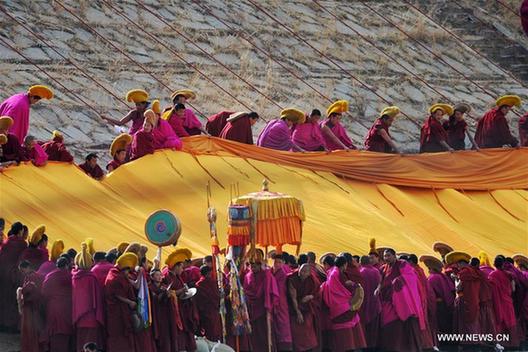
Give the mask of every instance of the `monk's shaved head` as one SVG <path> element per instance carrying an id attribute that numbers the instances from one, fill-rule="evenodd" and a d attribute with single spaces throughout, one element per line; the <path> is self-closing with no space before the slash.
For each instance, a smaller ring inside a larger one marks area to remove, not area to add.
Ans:
<path id="1" fill-rule="evenodd" d="M 302 264 L 299 270 L 299 276 L 302 278 L 300 279 L 304 279 L 310 276 L 311 272 L 311 268 L 309 264 L 305 263 L 306 264 Z"/>

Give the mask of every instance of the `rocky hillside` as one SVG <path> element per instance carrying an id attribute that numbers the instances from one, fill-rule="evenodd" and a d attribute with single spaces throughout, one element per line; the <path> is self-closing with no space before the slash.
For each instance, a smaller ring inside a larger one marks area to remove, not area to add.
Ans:
<path id="1" fill-rule="evenodd" d="M 508 93 L 519 94 L 528 102 L 528 39 L 522 35 L 519 17 L 507 7 L 518 10 L 521 0 L 496 0 L 300 1 L 254 0 L 230 1 L 194 0 L 185 2 L 173 0 L 135 0 L 119 1 L 58 0 L 8 1 L 1 6 L 0 51 L 0 100 L 33 84 L 44 83 L 54 87 L 56 99 L 38 104 L 31 113 L 31 133 L 42 139 L 48 139 L 51 130 L 61 129 L 79 161 L 87 151 L 105 151 L 117 131 L 98 116 L 103 113 L 119 119 L 129 110 L 123 98 L 129 89 L 144 88 L 168 105 L 171 90 L 186 87 L 196 90 L 198 97 L 193 103 L 195 110 L 205 116 L 224 110 L 256 110 L 267 120 L 276 117 L 281 107 L 295 106 L 308 111 L 315 107 L 324 110 L 332 99 L 349 99 L 353 111 L 345 123 L 358 146 L 379 110 L 388 103 L 399 105 L 406 114 L 393 125 L 393 136 L 408 151 L 417 151 L 420 125 L 429 104 L 439 101 L 466 101 L 475 108 L 468 119 L 471 126 L 493 102 L 496 96 Z M 516 126 L 518 116 L 512 115 L 512 126 Z"/>

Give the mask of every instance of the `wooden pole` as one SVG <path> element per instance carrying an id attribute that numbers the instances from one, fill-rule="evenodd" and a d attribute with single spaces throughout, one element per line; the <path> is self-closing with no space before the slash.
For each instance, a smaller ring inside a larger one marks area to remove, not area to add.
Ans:
<path id="1" fill-rule="evenodd" d="M 267 312 L 267 330 L 268 348 L 268 352 L 271 352 L 272 350 L 272 343 L 271 324 L 271 314 L 268 310 Z"/>

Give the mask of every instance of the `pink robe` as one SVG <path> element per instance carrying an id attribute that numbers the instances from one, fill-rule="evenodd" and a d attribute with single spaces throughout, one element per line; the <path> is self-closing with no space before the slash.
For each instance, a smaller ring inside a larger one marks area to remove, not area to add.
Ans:
<path id="1" fill-rule="evenodd" d="M 114 266 L 113 264 L 106 261 L 101 261 L 96 264 L 91 268 L 91 272 L 94 274 L 100 285 L 101 289 L 105 286 L 105 281 L 109 271 Z"/>
<path id="2" fill-rule="evenodd" d="M 274 307 L 273 312 L 274 329 L 276 338 L 276 343 L 279 351 L 291 350 L 292 346 L 292 338 L 288 308 L 288 292 L 287 281 L 288 275 L 291 271 L 287 265 L 282 264 L 277 270 L 273 270 L 273 275 L 277 283 L 279 295 L 278 304 Z"/>
<path id="3" fill-rule="evenodd" d="M 27 134 L 29 129 L 30 106 L 29 97 L 27 93 L 20 93 L 10 97 L 3 102 L 0 106 L 0 116 L 10 116 L 14 121 L 13 125 L 10 127 L 9 132 L 15 135 L 20 140 L 18 141 L 23 141 Z"/>
<path id="4" fill-rule="evenodd" d="M 296 125 L 292 135 L 292 141 L 302 148 L 308 151 L 320 151 L 324 150 L 325 146 L 325 142 L 322 134 L 320 125 L 317 123 L 307 122 L 305 123 Z"/>
<path id="5" fill-rule="evenodd" d="M 268 123 L 260 134 L 257 141 L 257 146 L 278 150 L 288 151 L 292 149 L 293 145 L 291 137 L 291 131 L 287 124 L 284 120 L 278 119 L 269 121 Z"/>
<path id="6" fill-rule="evenodd" d="M 152 132 L 154 144 L 154 150 L 169 148 L 174 149 L 181 150 L 182 146 L 182 143 L 171 127 L 168 122 L 160 118 L 158 121 L 158 126 L 153 129 Z"/>
<path id="7" fill-rule="evenodd" d="M 23 145 L 21 147 L 24 161 L 31 161 L 33 162 L 35 166 L 44 166 L 48 160 L 48 156 L 41 146 L 35 143 L 34 147 L 30 149 Z"/>
<path id="8" fill-rule="evenodd" d="M 192 135 L 192 133 L 188 130 L 196 129 L 200 129 L 202 128 L 202 124 L 191 109 L 186 108 L 185 110 L 184 117 L 183 125 L 185 129 L 189 131 L 187 132 Z"/>
<path id="9" fill-rule="evenodd" d="M 329 128 L 340 141 L 347 147 L 351 149 L 357 149 L 348 135 L 346 130 L 339 121 L 334 125 L 330 121 L 330 119 L 326 119 L 321 123 L 321 127 L 325 126 Z M 335 143 L 331 138 L 323 134 L 323 135 L 327 149 L 331 151 L 336 150 L 340 150 L 343 148 L 339 144 Z"/>

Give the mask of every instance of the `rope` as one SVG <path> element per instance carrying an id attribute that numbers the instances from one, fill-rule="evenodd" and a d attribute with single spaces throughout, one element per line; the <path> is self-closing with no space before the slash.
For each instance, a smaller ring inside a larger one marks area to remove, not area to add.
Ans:
<path id="1" fill-rule="evenodd" d="M 53 77 L 44 69 L 39 65 L 34 62 L 21 52 L 10 44 L 0 36 L 0 42 L 1 42 L 22 57 L 28 62 L 34 66 L 42 72 L 51 80 L 61 87 L 67 92 L 74 96 L 74 97 L 80 101 L 97 114 L 97 116 L 100 116 L 100 112 L 96 110 L 93 106 L 95 104 L 89 104 L 81 97 L 66 87 L 58 80 Z"/>
<path id="2" fill-rule="evenodd" d="M 66 57 L 48 43 L 43 37 L 36 33 L 34 31 L 5 10 L 4 8 L 0 6 L 0 11 L 1 11 L 25 29 L 49 48 L 62 58 L 70 63 L 86 77 L 91 80 L 100 87 L 104 89 L 104 90 L 129 109 L 129 105 L 124 102 L 123 99 L 118 97 L 95 79 L 92 75 L 88 74 L 81 68 L 70 59 Z"/>
<path id="3" fill-rule="evenodd" d="M 509 77 L 513 79 L 523 87 L 527 88 L 522 81 L 518 80 L 512 73 L 505 70 L 501 67 L 496 64 L 488 58 L 479 52 L 457 35 L 441 24 L 436 21 L 430 16 L 421 10 L 416 6 L 407 0 L 401 0 L 420 13 L 446 32 L 453 37 L 460 43 L 467 47 L 477 55 L 482 58 Z"/>
<path id="4" fill-rule="evenodd" d="M 513 9 L 508 5 L 504 3 L 500 0 L 496 0 L 497 2 L 514 14 L 519 17 L 520 17 L 520 16 L 519 12 Z"/>
<path id="5" fill-rule="evenodd" d="M 358 83 L 366 89 L 370 91 L 379 98 L 389 105 L 393 104 L 387 99 L 368 86 L 368 85 L 353 75 L 347 70 L 334 60 L 329 57 L 324 53 L 312 45 L 307 41 L 301 37 L 294 31 L 290 28 L 282 23 L 276 18 L 254 1 L 252 0 L 248 0 L 250 3 L 280 26 L 285 29 L 303 43 L 308 46 L 337 67 L 343 72 L 349 76 Z M 400 112 L 405 116 L 412 122 L 419 127 L 422 127 L 418 122 L 409 116 L 404 112 Z"/>
<path id="6" fill-rule="evenodd" d="M 184 59 L 180 54 L 173 49 L 169 47 L 155 36 L 150 33 L 146 31 L 127 16 L 120 10 L 115 8 L 109 1 L 103 0 L 108 6 L 118 13 L 119 15 L 132 24 L 155 41 L 164 47 L 168 50 L 175 56 L 198 73 L 208 81 L 228 95 L 244 107 L 249 110 L 254 110 L 246 104 L 240 100 L 231 93 L 222 87 L 199 69 L 193 64 Z M 264 119 L 266 122 L 268 121 Z"/>
<path id="7" fill-rule="evenodd" d="M 280 109 L 281 109 L 282 111 L 283 107 L 271 98 L 241 76 L 226 65 L 214 57 L 214 55 L 210 54 L 186 35 L 180 31 L 175 27 L 162 18 L 160 14 L 155 13 L 137 0 L 136 1 L 137 4 L 151 14 L 157 19 L 176 32 L 188 42 L 205 54 L 215 62 L 232 74 L 237 78 L 245 83 L 249 87 L 269 101 Z"/>
<path id="8" fill-rule="evenodd" d="M 134 59 L 129 55 L 110 41 L 97 31 L 85 21 L 77 15 L 70 9 L 63 4 L 60 0 L 56 0 L 55 3 L 57 4 L 69 13 L 79 21 L 87 28 L 93 33 L 111 46 L 116 50 L 126 57 L 132 62 L 143 70 L 146 74 L 150 75 L 153 79 L 159 83 L 165 88 L 172 93 L 174 91 L 162 81 L 156 77 L 153 73 L 148 70 L 140 63 Z M 189 105 L 197 112 L 202 116 L 205 117 L 207 116 L 190 103 L 186 103 Z"/>
<path id="9" fill-rule="evenodd" d="M 388 23 L 395 27 L 396 29 L 415 42 L 436 58 L 451 68 L 456 72 L 479 88 L 485 93 L 491 97 L 495 99 L 497 95 L 491 93 L 467 76 L 457 69 L 431 50 L 426 46 L 402 29 L 392 21 L 378 11 L 368 4 L 363 0 L 357 0 L 359 1 L 373 12 L 383 19 Z"/>

